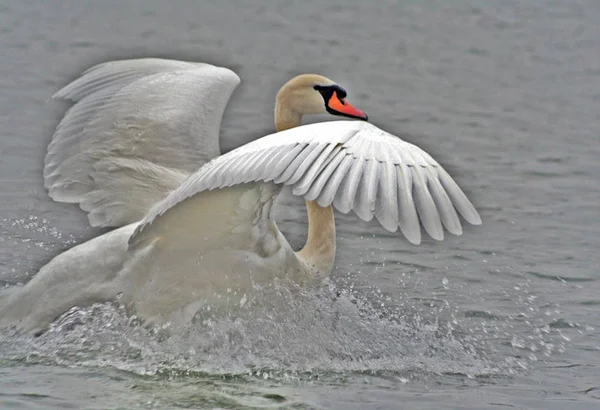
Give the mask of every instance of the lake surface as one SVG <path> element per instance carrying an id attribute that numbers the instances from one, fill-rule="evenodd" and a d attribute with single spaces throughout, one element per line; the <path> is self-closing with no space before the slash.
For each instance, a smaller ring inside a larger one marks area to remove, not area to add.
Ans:
<path id="1" fill-rule="evenodd" d="M 0 409 L 206 408 L 447 409 L 600 409 L 600 52 L 600 2 L 593 0 L 553 1 L 381 1 L 333 0 L 216 2 L 140 0 L 116 1 L 0 1 L 0 253 L 0 284 L 7 287 L 26 281 L 54 255 L 103 231 L 87 227 L 86 216 L 75 206 L 51 202 L 41 183 L 43 156 L 57 122 L 67 106 L 47 99 L 84 69 L 109 59 L 154 56 L 211 62 L 232 68 L 243 78 L 223 122 L 222 147 L 227 150 L 272 131 L 274 93 L 291 75 L 314 71 L 339 81 L 348 91 L 350 102 L 367 112 L 372 122 L 429 151 L 456 179 L 478 207 L 485 223 L 439 243 L 428 239 L 418 247 L 372 223 L 363 223 L 353 216 L 336 215 L 339 235 L 337 265 L 330 284 L 289 302 L 289 309 L 270 309 L 202 324 L 187 334 L 170 334 L 167 329 L 145 329 L 114 304 L 71 310 L 40 338 L 0 332 Z M 280 224 L 293 245 L 302 245 L 306 231 L 304 204 L 287 194 L 279 205 Z M 275 297 L 288 298 L 284 288 Z"/>

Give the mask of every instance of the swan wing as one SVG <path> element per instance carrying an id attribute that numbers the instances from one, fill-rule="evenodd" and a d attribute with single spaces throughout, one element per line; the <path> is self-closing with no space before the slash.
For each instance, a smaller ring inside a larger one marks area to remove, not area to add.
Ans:
<path id="1" fill-rule="evenodd" d="M 140 224 L 130 239 L 130 244 L 139 235 L 152 235 L 153 224 L 168 214 L 183 219 L 190 217 L 189 212 L 201 214 L 205 211 L 200 207 L 192 210 L 182 205 L 197 195 L 208 195 L 210 191 L 252 182 L 273 183 L 279 185 L 290 185 L 294 194 L 316 202 L 321 206 L 332 205 L 344 214 L 353 211 L 359 218 L 368 221 L 375 217 L 386 230 L 394 232 L 399 229 L 411 243 L 420 244 L 422 226 L 429 235 L 438 240 L 443 239 L 444 227 L 453 234 L 461 235 L 462 228 L 458 213 L 471 224 L 481 224 L 481 218 L 472 204 L 448 173 L 429 155 L 421 149 L 367 122 L 349 121 L 333 121 L 302 126 L 263 137 L 213 160 L 187 179 L 161 202 L 156 204 Z M 179 212 L 185 208 L 187 212 Z"/>
<path id="2" fill-rule="evenodd" d="M 191 173 L 220 153 L 219 133 L 222 116 L 230 97 L 241 79 L 231 70 L 208 64 L 151 58 L 107 62 L 93 67 L 58 92 L 54 97 L 74 102 L 56 129 L 45 159 L 44 182 L 50 196 L 57 202 L 77 203 L 86 212 L 92 226 L 120 226 L 140 220 L 154 204 L 162 199 Z"/>

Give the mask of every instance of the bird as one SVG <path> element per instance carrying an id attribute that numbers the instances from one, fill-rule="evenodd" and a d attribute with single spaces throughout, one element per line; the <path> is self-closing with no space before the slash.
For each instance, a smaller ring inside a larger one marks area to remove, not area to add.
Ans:
<path id="1" fill-rule="evenodd" d="M 352 212 L 363 221 L 377 220 L 386 231 L 399 232 L 412 244 L 421 243 L 421 225 L 432 238 L 442 241 L 445 229 L 455 235 L 463 234 L 459 214 L 470 224 L 479 225 L 482 221 L 475 207 L 444 168 L 422 149 L 368 122 L 366 114 L 348 102 L 346 89 L 328 78 L 317 74 L 301 74 L 286 82 L 275 95 L 275 132 L 221 155 L 219 144 L 220 123 L 227 104 L 241 79 L 231 70 L 209 64 L 152 58 L 109 61 L 93 67 L 58 92 L 55 97 L 75 102 L 57 127 L 45 158 L 44 182 L 51 198 L 58 202 L 77 203 L 87 213 L 90 225 L 115 228 L 56 256 L 27 283 L 0 299 L 0 327 L 12 327 L 40 334 L 57 317 L 74 306 L 117 300 L 146 323 L 190 323 L 196 313 L 206 307 L 240 303 L 253 289 L 282 279 L 306 286 L 324 281 L 334 269 L 336 238 L 334 208 L 343 213 Z M 306 244 L 296 252 L 278 228 L 272 212 L 275 201 L 285 185 L 305 200 L 309 220 Z M 302 125 L 302 116 L 323 113 L 349 118 Z"/>

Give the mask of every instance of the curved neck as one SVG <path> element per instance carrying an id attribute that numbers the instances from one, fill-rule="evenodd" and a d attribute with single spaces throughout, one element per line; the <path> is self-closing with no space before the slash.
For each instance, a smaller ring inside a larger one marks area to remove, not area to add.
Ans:
<path id="1" fill-rule="evenodd" d="M 321 275 L 329 275 L 333 269 L 336 250 L 336 235 L 334 215 L 332 206 L 322 207 L 318 205 L 315 201 L 306 201 L 306 205 L 308 214 L 308 236 L 305 246 L 297 254 L 302 260 L 315 268 Z"/>
<path id="2" fill-rule="evenodd" d="M 306 205 L 308 216 L 308 236 L 305 246 L 296 255 L 304 262 L 315 269 L 319 275 L 329 275 L 333 269 L 336 250 L 336 236 L 334 215 L 332 206 L 323 207 L 319 206 L 315 201 L 306 201 Z M 288 108 L 285 95 L 277 97 L 275 108 L 275 127 L 278 132 L 293 128 L 301 125 L 302 114 Z"/>
<path id="3" fill-rule="evenodd" d="M 296 127 L 301 125 L 302 115 L 299 113 L 286 107 L 286 103 L 278 98 L 276 102 L 275 109 L 275 127 L 277 132 L 283 131 L 292 128 Z"/>

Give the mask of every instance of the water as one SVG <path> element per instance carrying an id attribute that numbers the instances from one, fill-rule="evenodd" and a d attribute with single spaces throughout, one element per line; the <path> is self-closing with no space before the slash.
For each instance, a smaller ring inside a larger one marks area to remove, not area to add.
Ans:
<path id="1" fill-rule="evenodd" d="M 232 67 L 244 79 L 226 114 L 222 145 L 226 150 L 271 131 L 274 93 L 291 75 L 316 71 L 344 84 L 354 105 L 366 111 L 373 122 L 426 149 L 452 173 L 480 210 L 485 225 L 465 229 L 464 235 L 438 243 L 428 239 L 419 248 L 354 217 L 337 215 L 339 237 L 337 266 L 330 285 L 292 298 L 289 290 L 275 285 L 266 291 L 263 304 L 238 316 L 203 322 L 187 334 L 174 334 L 169 328 L 147 329 L 112 303 L 72 310 L 57 321 L 49 332 L 36 339 L 7 332 L 0 334 L 0 408 L 403 408 L 494 408 L 583 409 L 600 408 L 600 281 L 598 273 L 600 178 L 600 60 L 598 53 L 600 6 L 595 0 L 519 2 L 439 1 L 333 1 L 235 2 L 83 1 L 67 0 L 60 2 L 3 2 L 0 6 L 0 87 L 3 97 L 0 103 L 0 282 L 6 286 L 26 281 L 55 254 L 103 231 L 87 228 L 85 215 L 74 206 L 53 203 L 43 189 L 41 174 L 44 151 L 65 106 L 45 101 L 87 66 L 114 58 L 156 56 L 205 61 Z M 279 220 L 292 244 L 301 245 L 306 229 L 301 201 L 285 196 L 279 208 Z M 288 309 L 274 309 L 282 299 Z"/>

